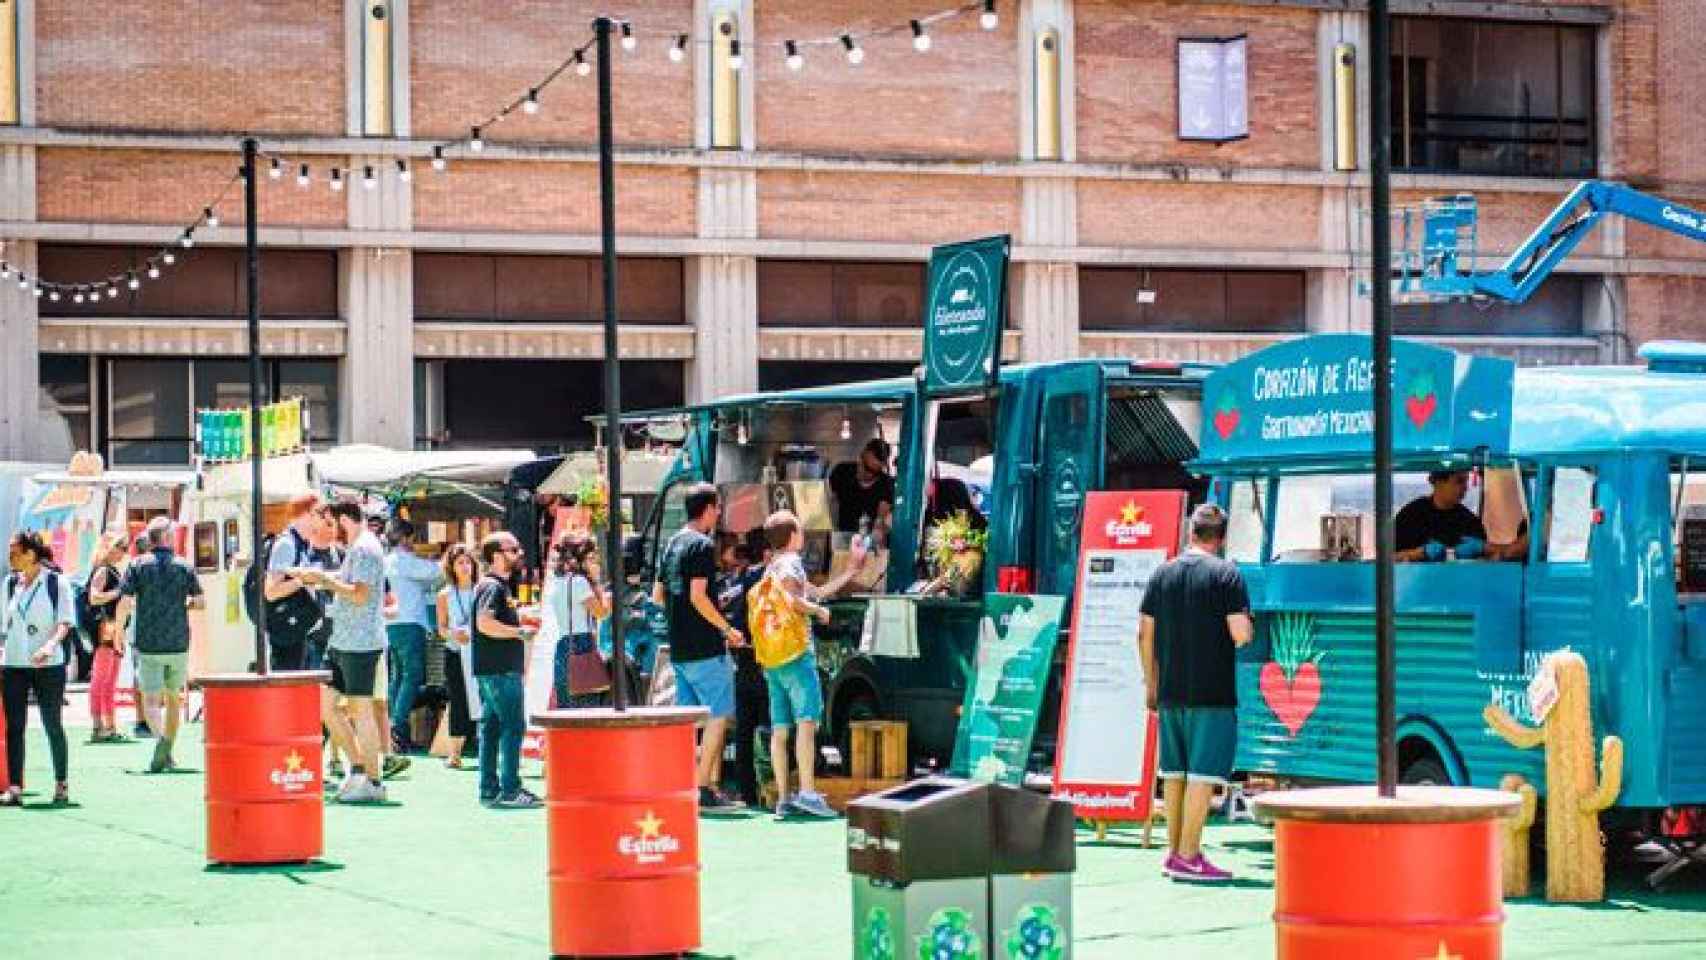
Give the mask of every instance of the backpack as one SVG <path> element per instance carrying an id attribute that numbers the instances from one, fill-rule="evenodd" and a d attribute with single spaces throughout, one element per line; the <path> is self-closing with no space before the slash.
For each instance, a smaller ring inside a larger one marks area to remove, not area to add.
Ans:
<path id="1" fill-rule="evenodd" d="M 795 609 L 790 595 L 779 579 L 768 573 L 747 592 L 748 616 L 747 620 L 755 655 L 759 665 L 769 670 L 780 667 L 797 659 L 806 652 L 810 644 L 811 630 L 806 615 Z"/>
<path id="2" fill-rule="evenodd" d="M 91 586 L 95 577 L 104 570 L 109 574 L 108 590 L 112 589 L 119 584 L 111 579 L 118 574 L 115 569 L 103 564 L 94 566 L 91 570 L 87 579 L 80 583 L 73 583 L 73 603 L 75 627 L 87 635 L 92 636 L 96 633 L 100 623 L 105 617 L 105 609 L 95 605 L 91 599 Z"/>
<path id="3" fill-rule="evenodd" d="M 281 649 L 295 648 L 311 638 L 318 638 L 329 631 L 329 624 L 318 601 L 307 591 L 299 590 L 277 601 L 264 601 L 266 609 L 266 630 L 269 646 Z M 287 528 L 284 534 L 269 535 L 263 540 L 258 562 L 252 562 L 244 576 L 243 589 L 244 606 L 252 623 L 258 619 L 256 604 L 273 549 L 280 536 L 289 536 L 295 549 L 292 566 L 297 566 L 312 555 L 312 551 L 294 530 Z"/>

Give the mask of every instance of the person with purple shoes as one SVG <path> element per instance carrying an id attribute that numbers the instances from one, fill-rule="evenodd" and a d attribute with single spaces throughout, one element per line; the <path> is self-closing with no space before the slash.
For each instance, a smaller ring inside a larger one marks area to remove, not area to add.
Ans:
<path id="1" fill-rule="evenodd" d="M 1149 706 L 1159 711 L 1159 776 L 1163 782 L 1169 848 L 1162 872 L 1176 881 L 1217 883 L 1231 879 L 1231 873 L 1212 864 L 1201 851 L 1202 832 L 1216 787 L 1225 784 L 1232 771 L 1237 740 L 1235 651 L 1250 641 L 1253 631 L 1246 586 L 1238 567 L 1221 557 L 1227 529 L 1227 513 L 1213 504 L 1202 504 L 1190 516 L 1190 545 L 1182 555 L 1162 565 L 1150 580 L 1141 604 L 1140 646 Z"/>

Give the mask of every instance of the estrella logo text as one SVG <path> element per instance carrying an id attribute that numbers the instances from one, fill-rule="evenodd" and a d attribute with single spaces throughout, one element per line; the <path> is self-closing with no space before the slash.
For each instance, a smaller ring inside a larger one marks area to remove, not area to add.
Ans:
<path id="1" fill-rule="evenodd" d="M 624 834 L 618 838 L 617 849 L 622 856 L 632 858 L 637 864 L 646 865 L 662 862 L 666 856 L 680 852 L 681 842 L 672 835 L 663 832 L 663 821 L 648 810 L 643 818 L 633 822 L 638 831 L 638 835 Z"/>
<path id="2" fill-rule="evenodd" d="M 307 789 L 315 781 L 315 772 L 304 765 L 303 757 L 293 749 L 284 759 L 282 769 L 275 769 L 270 772 L 269 778 L 272 783 L 286 793 L 298 793 Z"/>

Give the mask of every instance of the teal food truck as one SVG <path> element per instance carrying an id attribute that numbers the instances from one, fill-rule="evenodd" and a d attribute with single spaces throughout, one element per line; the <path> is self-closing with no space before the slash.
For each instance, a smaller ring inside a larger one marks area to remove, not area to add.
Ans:
<path id="1" fill-rule="evenodd" d="M 1588 663 L 1594 736 L 1618 735 L 1626 747 L 1619 806 L 1629 811 L 1706 803 L 1706 477 L 1706 345 L 1655 342 L 1640 351 L 1647 366 L 1516 368 L 1509 362 L 1401 340 L 1393 344 L 1395 507 L 1428 492 L 1427 471 L 1470 471 L 1468 505 L 1486 526 L 1488 548 L 1472 558 L 1398 564 L 1395 572 L 1398 742 L 1401 780 L 1491 787 L 1513 772 L 1545 791 L 1544 751 L 1514 749 L 1482 717 L 1490 703 L 1527 723 L 1530 682 L 1547 653 L 1568 647 Z M 1205 380 L 1202 454 L 1192 468 L 1213 477 L 1211 496 L 1230 511 L 1228 551 L 1245 572 L 1258 625 L 1256 640 L 1239 655 L 1239 769 L 1294 779 L 1372 782 L 1375 770 L 1371 341 L 1359 335 L 1325 335 L 1278 344 L 1214 372 Z"/>
<path id="2" fill-rule="evenodd" d="M 629 551 L 630 562 L 649 578 L 663 544 L 684 521 L 682 501 L 688 483 L 714 481 L 723 496 L 722 532 L 728 539 L 750 536 L 772 509 L 785 505 L 801 516 L 808 531 L 805 559 L 815 580 L 843 567 L 855 527 L 838 521 L 834 476 L 854 463 L 872 437 L 893 444 L 895 497 L 884 562 L 833 606 L 832 626 L 818 632 L 818 663 L 826 678 L 826 737 L 845 744 L 851 720 L 877 718 L 908 720 L 910 754 L 945 764 L 953 748 L 958 716 L 976 649 L 982 593 L 993 591 L 1071 595 L 1076 571 L 1079 519 L 1085 492 L 1100 489 L 1195 489 L 1200 500 L 1208 486 L 1183 468 L 1197 453 L 1203 366 L 1083 360 L 1002 367 L 988 391 L 925 399 L 916 379 L 900 378 L 740 396 L 685 408 L 628 415 L 636 430 L 663 420 L 686 425 L 686 437 L 679 458 Z M 901 597 L 921 579 L 920 553 L 931 508 L 956 485 L 987 527 L 988 542 L 978 585 L 965 596 L 908 597 L 915 606 L 915 628 L 898 648 L 862 636 L 867 607 L 875 597 Z M 1046 708 L 1038 728 L 1046 738 L 1057 728 Z M 1058 704 L 1058 669 L 1046 705 Z"/>

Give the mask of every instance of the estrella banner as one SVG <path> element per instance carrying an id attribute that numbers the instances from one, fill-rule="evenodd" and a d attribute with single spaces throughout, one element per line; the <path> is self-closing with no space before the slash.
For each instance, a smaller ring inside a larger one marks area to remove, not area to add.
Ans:
<path id="1" fill-rule="evenodd" d="M 207 409 L 198 411 L 198 436 L 202 459 L 209 463 L 241 461 L 251 456 L 251 414 L 249 408 L 236 409 Z M 263 457 L 275 457 L 297 452 L 306 446 L 303 401 L 300 397 L 294 397 L 261 407 L 261 448 Z"/>
<path id="2" fill-rule="evenodd" d="M 1065 675 L 1054 776 L 1054 797 L 1072 803 L 1077 816 L 1091 820 L 1125 821 L 1147 819 L 1152 804 L 1158 721 L 1146 705 L 1147 683 L 1139 651 L 1140 608 L 1147 585 L 1157 568 L 1177 552 L 1186 503 L 1184 491 L 1099 491 L 1088 494 L 1083 515 L 1075 608 Z"/>
<path id="3" fill-rule="evenodd" d="M 1331 334 L 1286 341 L 1252 354 L 1209 375 L 1204 382 L 1204 421 L 1200 457 L 1192 466 L 1201 473 L 1226 473 L 1274 462 L 1373 460 L 1373 369 L 1371 337 L 1357 334 Z M 1408 340 L 1393 340 L 1393 455 L 1411 461 L 1483 450 L 1497 455 L 1509 451 L 1514 364 L 1506 359 L 1471 356 Z"/>
<path id="4" fill-rule="evenodd" d="M 924 343 L 925 391 L 931 395 L 974 391 L 994 384 L 1000 362 L 1000 350 L 1006 314 L 1008 260 L 1011 247 L 1011 236 L 1000 235 L 967 242 L 933 247 L 925 292 Z"/>

